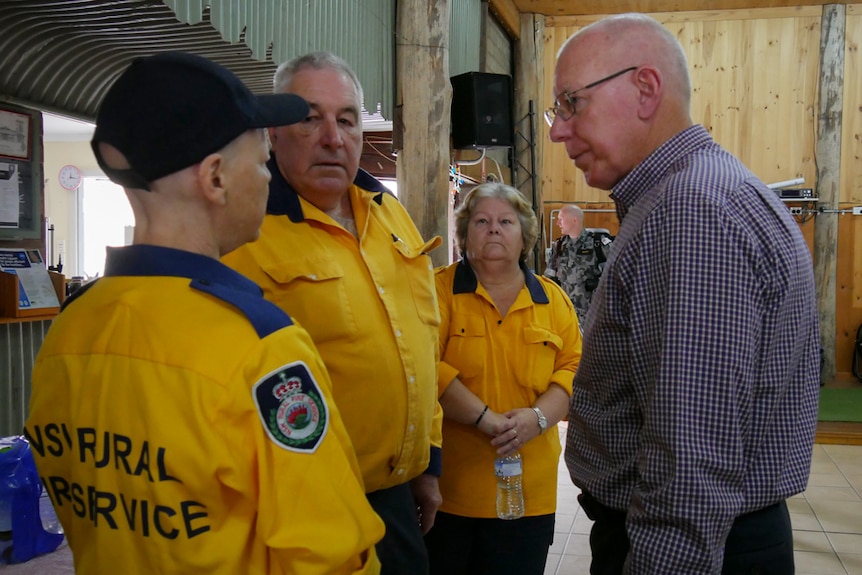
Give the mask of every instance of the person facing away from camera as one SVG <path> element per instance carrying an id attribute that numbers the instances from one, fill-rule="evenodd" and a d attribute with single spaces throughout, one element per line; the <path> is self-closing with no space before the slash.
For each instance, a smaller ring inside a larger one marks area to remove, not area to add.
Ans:
<path id="1" fill-rule="evenodd" d="M 685 54 L 677 38 L 656 20 L 637 13 L 605 18 L 576 32 L 559 50 L 554 77 L 555 105 L 546 113 L 552 141 L 561 143 L 590 186 L 610 191 L 621 223 L 584 328 L 583 358 L 574 381 L 565 459 L 573 481 L 582 491 L 580 502 L 594 522 L 591 535 L 592 574 L 721 573 L 793 574 L 793 541 L 786 499 L 806 489 L 819 402 L 819 335 L 812 261 L 801 232 L 781 200 L 739 161 L 715 143 L 704 127 L 693 123 L 690 113 L 691 86 Z"/>
<path id="2" fill-rule="evenodd" d="M 273 152 L 268 164 L 273 176 L 260 240 L 228 255 L 223 261 L 261 285 L 267 298 L 295 318 L 311 335 L 331 374 L 335 396 L 358 457 L 369 502 L 386 523 L 386 535 L 377 547 L 384 573 L 422 575 L 429 565 L 421 534 L 432 526 L 440 500 L 439 487 L 442 412 L 437 401 L 436 366 L 438 314 L 429 251 L 441 243 L 438 237 L 425 242 L 404 207 L 381 183 L 359 167 L 362 145 L 362 88 L 353 70 L 340 58 L 324 51 L 305 55 L 280 65 L 274 77 L 275 93 L 292 92 L 308 100 L 311 110 L 303 122 L 270 130 Z"/>

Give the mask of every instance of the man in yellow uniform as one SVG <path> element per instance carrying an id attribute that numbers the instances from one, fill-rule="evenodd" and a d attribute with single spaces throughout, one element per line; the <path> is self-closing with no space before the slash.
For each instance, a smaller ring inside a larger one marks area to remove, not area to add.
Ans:
<path id="1" fill-rule="evenodd" d="M 51 328 L 35 364 L 29 420 L 25 429 L 41 476 L 68 537 L 78 574 L 284 574 L 379 573 L 374 547 L 384 527 L 366 501 L 355 455 L 331 394 L 331 382 L 308 334 L 262 296 L 259 287 L 217 261 L 220 256 L 257 237 L 264 213 L 268 180 L 266 127 L 292 123 L 307 117 L 308 105 L 296 95 L 254 96 L 231 72 L 199 56 L 169 52 L 135 61 L 109 90 L 98 113 L 92 148 L 103 171 L 124 187 L 136 217 L 134 246 L 108 249 L 105 277 L 76 292 Z"/>
<path id="2" fill-rule="evenodd" d="M 280 66 L 275 77 L 275 91 L 300 94 L 312 107 L 304 122 L 270 130 L 274 155 L 269 164 L 273 177 L 261 238 L 227 256 L 223 261 L 263 286 L 265 297 L 284 309 L 309 331 L 333 379 L 334 395 L 357 454 L 369 500 L 386 525 L 386 537 L 377 547 L 384 573 L 421 575 L 429 569 L 421 531 L 430 529 L 440 500 L 437 478 L 440 468 L 441 418 L 436 389 L 437 327 L 439 323 L 431 259 L 425 254 L 440 243 L 439 237 L 425 243 L 406 211 L 383 185 L 358 167 L 362 145 L 361 105 L 363 93 L 354 73 L 344 61 L 328 53 L 312 53 Z"/>

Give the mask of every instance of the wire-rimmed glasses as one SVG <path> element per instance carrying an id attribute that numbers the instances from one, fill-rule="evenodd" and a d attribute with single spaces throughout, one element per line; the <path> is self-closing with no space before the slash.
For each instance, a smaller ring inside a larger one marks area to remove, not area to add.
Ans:
<path id="1" fill-rule="evenodd" d="M 564 121 L 569 120 L 576 112 L 576 105 L 579 98 L 575 95 L 585 90 L 592 88 L 616 78 L 628 72 L 637 70 L 638 66 L 631 66 L 603 78 L 571 92 L 564 91 L 557 95 L 553 106 L 544 111 L 544 118 L 549 127 L 553 125 L 554 120 L 558 117 Z"/>

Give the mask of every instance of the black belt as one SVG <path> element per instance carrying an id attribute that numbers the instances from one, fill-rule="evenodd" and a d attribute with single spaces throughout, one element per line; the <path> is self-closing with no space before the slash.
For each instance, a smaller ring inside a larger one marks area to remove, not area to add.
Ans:
<path id="1" fill-rule="evenodd" d="M 579 502 L 589 519 L 593 521 L 620 521 L 624 522 L 628 512 L 614 509 L 603 504 L 596 499 L 589 492 L 583 491 L 577 497 Z"/>
<path id="2" fill-rule="evenodd" d="M 606 506 L 589 493 L 583 490 L 577 497 L 579 502 L 589 519 L 593 521 L 603 520 L 604 521 L 624 521 L 628 512 L 619 510 Z M 739 516 L 735 519 L 734 526 L 740 523 L 745 523 L 759 520 L 761 516 L 770 514 L 779 511 L 782 501 L 765 507 Z"/>

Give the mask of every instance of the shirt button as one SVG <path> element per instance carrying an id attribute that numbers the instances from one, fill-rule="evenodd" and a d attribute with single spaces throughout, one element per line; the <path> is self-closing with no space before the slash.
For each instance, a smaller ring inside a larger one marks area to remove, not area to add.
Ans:
<path id="1" fill-rule="evenodd" d="M 395 334 L 397 337 L 401 337 L 402 333 L 400 330 L 396 330 Z"/>
<path id="2" fill-rule="evenodd" d="M 412 432 L 415 430 L 415 427 L 412 423 L 409 427 L 409 431 Z"/>
<path id="3" fill-rule="evenodd" d="M 312 274 L 311 276 L 310 274 L 310 278 L 313 280 L 316 280 L 317 279 L 317 275 L 316 274 Z"/>
<path id="4" fill-rule="evenodd" d="M 414 376 L 410 376 L 409 378 L 409 382 L 412 383 L 416 382 L 415 381 L 415 377 Z"/>
<path id="5" fill-rule="evenodd" d="M 403 468 L 399 468 L 397 471 L 398 476 L 399 475 L 403 475 L 404 471 L 404 469 Z"/>
<path id="6" fill-rule="evenodd" d="M 378 287 L 378 291 L 381 295 L 382 294 L 384 293 L 384 289 L 382 287 Z"/>

